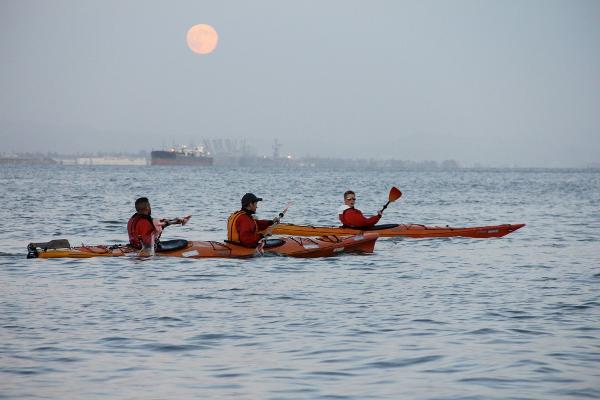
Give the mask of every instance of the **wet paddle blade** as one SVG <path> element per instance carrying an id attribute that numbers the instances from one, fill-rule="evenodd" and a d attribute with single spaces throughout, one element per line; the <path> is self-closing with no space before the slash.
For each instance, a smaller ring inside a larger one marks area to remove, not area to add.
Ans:
<path id="1" fill-rule="evenodd" d="M 402 192 L 397 188 L 396 187 L 392 187 L 389 193 L 389 202 L 393 202 L 400 198 L 402 196 Z"/>

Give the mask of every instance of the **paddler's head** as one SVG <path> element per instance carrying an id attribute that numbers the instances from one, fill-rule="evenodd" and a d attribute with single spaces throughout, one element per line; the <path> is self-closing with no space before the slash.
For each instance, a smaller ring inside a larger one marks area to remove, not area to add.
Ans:
<path id="1" fill-rule="evenodd" d="M 135 206 L 136 212 L 141 213 L 139 214 L 150 215 L 151 213 L 151 207 L 148 198 L 144 197 L 139 197 L 135 202 Z"/>
<path id="2" fill-rule="evenodd" d="M 356 196 L 354 192 L 350 190 L 349 190 L 344 193 L 344 204 L 353 208 L 356 200 Z"/>
<path id="3" fill-rule="evenodd" d="M 263 200 L 252 193 L 247 193 L 242 197 L 241 202 L 242 209 L 256 212 L 257 206 L 259 201 L 261 201 Z"/>

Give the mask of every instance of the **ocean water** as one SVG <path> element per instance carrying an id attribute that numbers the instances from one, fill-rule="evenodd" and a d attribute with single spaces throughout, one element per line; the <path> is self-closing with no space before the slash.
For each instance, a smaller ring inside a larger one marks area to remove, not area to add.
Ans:
<path id="1" fill-rule="evenodd" d="M 0 165 L 0 398 L 13 399 L 581 399 L 600 398 L 600 172 L 571 170 L 415 171 L 363 170 L 265 169 L 71 166 L 29 167 Z M 221 241 L 225 236 L 227 215 L 239 207 L 239 199 L 248 190 L 263 198 L 257 214 L 269 219 L 291 202 L 286 222 L 334 225 L 343 192 L 350 188 L 357 192 L 357 207 L 369 214 L 382 206 L 392 185 L 402 189 L 404 196 L 388 208 L 382 222 L 461 226 L 527 222 L 526 227 L 501 239 L 379 239 L 375 254 L 316 259 L 265 257 L 246 260 L 217 259 L 115 258 L 45 260 L 25 258 L 28 242 L 67 238 L 73 245 L 123 243 L 136 196 L 150 197 L 154 216 L 170 217 L 193 214 L 188 226 L 167 228 L 162 237 Z"/>

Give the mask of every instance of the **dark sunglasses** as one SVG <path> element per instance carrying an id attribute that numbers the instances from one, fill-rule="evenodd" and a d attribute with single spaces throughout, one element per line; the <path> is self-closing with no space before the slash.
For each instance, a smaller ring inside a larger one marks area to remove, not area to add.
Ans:
<path id="1" fill-rule="evenodd" d="M 347 198 L 345 199 L 350 201 L 351 200 L 355 201 L 357 199 L 354 197 L 350 197 L 352 198 Z"/>

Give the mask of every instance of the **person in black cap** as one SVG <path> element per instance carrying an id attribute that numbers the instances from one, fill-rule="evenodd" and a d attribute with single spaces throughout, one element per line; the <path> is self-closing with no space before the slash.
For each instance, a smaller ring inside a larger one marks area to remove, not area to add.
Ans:
<path id="1" fill-rule="evenodd" d="M 263 234 L 259 233 L 275 223 L 280 222 L 278 217 L 272 220 L 257 220 L 254 215 L 256 213 L 258 202 L 263 200 L 252 193 L 246 193 L 241 200 L 241 210 L 235 212 L 230 215 L 228 219 L 227 230 L 227 237 L 229 241 L 249 247 L 256 247 L 264 236 Z"/>

